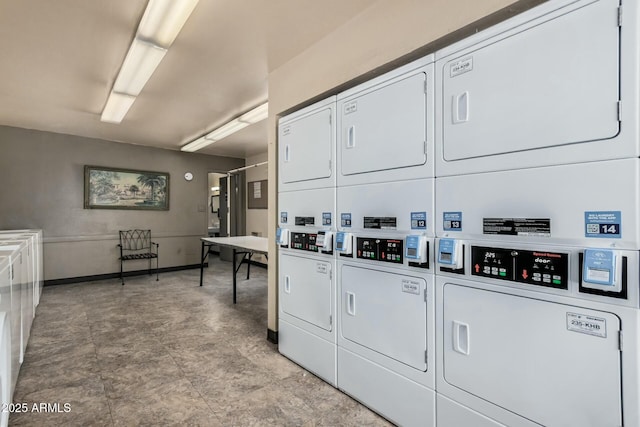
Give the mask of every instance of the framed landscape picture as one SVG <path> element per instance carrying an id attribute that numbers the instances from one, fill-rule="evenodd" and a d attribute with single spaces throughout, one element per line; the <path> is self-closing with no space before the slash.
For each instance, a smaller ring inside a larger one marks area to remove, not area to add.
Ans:
<path id="1" fill-rule="evenodd" d="M 84 209 L 118 209 L 141 210 L 169 210 L 169 173 L 112 168 L 96 166 L 85 166 L 84 173 Z"/>

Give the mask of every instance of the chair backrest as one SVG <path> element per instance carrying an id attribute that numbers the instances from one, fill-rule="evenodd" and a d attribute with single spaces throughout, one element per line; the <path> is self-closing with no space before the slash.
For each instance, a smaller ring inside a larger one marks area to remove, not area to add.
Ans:
<path id="1" fill-rule="evenodd" d="M 146 230 L 136 229 L 134 230 L 129 230 L 119 231 L 120 241 L 121 246 L 123 250 L 137 250 L 150 249 L 151 245 L 151 230 Z"/>

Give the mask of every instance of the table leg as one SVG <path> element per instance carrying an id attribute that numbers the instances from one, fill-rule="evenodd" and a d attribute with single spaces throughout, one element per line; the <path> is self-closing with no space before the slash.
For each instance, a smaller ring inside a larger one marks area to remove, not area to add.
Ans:
<path id="1" fill-rule="evenodd" d="M 247 266 L 247 281 L 250 277 L 250 272 L 251 260 L 253 253 L 251 252 L 250 251 L 248 255 Z"/>
<path id="2" fill-rule="evenodd" d="M 236 278 L 236 272 L 237 274 L 236 265 L 236 250 L 234 247 L 233 252 L 233 267 L 232 265 L 233 271 L 232 269 L 233 275 L 233 303 L 236 304 L 236 285 L 237 287 Z"/>
<path id="3" fill-rule="evenodd" d="M 201 256 L 200 275 L 200 286 L 203 286 L 203 273 L 205 254 L 205 243 L 206 242 L 202 241 Z"/>

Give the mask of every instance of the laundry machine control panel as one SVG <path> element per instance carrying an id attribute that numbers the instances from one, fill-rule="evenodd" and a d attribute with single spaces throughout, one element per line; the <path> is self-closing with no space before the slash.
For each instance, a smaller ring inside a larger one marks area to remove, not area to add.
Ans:
<path id="1" fill-rule="evenodd" d="M 400 264 L 404 263 L 403 250 L 403 240 L 397 239 L 369 238 L 357 237 L 356 242 L 357 249 L 356 258 L 363 259 Z"/>
<path id="2" fill-rule="evenodd" d="M 543 251 L 535 251 L 507 248 L 502 248 L 478 246 L 471 246 L 471 275 L 480 276 L 495 279 L 513 281 L 530 285 L 549 287 L 560 289 L 568 289 L 569 265 L 569 257 L 567 253 Z"/>
<path id="3" fill-rule="evenodd" d="M 308 251 L 313 252 L 318 252 L 318 247 L 316 243 L 317 238 L 317 234 L 308 233 L 292 232 L 290 242 L 290 247 L 293 249 Z"/>

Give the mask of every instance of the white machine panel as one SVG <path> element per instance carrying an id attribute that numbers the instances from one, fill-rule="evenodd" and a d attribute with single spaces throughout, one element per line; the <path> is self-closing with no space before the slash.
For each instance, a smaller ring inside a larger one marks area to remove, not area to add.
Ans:
<path id="1" fill-rule="evenodd" d="M 436 179 L 436 233 L 445 237 L 535 242 L 588 247 L 603 247 L 615 245 L 616 249 L 640 249 L 640 227 L 637 209 L 640 204 L 640 197 L 636 183 L 640 181 L 640 159 L 626 159 L 590 163 L 446 177 Z M 459 227 L 453 227 L 449 217 L 454 218 Z"/>
<path id="2" fill-rule="evenodd" d="M 444 320 L 442 334 L 444 341 L 444 379 L 451 385 L 542 425 L 617 426 L 622 425 L 621 373 L 619 342 L 620 319 L 614 314 L 581 307 L 538 300 L 446 283 L 444 287 Z"/>
<path id="3" fill-rule="evenodd" d="M 335 162 L 335 96 L 279 119 L 278 131 L 279 169 L 279 191 L 287 191 L 314 188 L 331 187 L 336 185 Z"/>
<path id="4" fill-rule="evenodd" d="M 390 273 L 366 268 L 344 265 L 340 269 L 341 279 L 340 291 L 341 305 L 341 336 L 349 340 L 421 371 L 427 371 L 425 356 L 427 348 L 427 305 L 425 300 L 426 280 L 420 277 Z"/>
<path id="5" fill-rule="evenodd" d="M 22 293 L 22 271 L 19 253 L 19 248 L 15 249 L 4 249 L 0 248 L 0 259 L 5 258 L 9 260 L 11 273 L 10 288 L 10 302 L 11 306 L 9 324 L 10 322 L 11 336 L 11 394 L 14 391 L 18 376 L 21 363 L 22 347 L 21 341 L 22 333 L 21 315 Z"/>
<path id="6" fill-rule="evenodd" d="M 437 96 L 441 129 L 437 129 L 436 168 L 437 176 L 637 156 L 637 142 L 629 140 L 623 144 L 616 139 L 621 128 L 618 116 L 621 67 L 620 56 L 621 42 L 618 21 L 618 0 L 560 2 L 539 6 L 497 26 L 445 49 L 437 54 Z M 625 106 L 633 109 L 634 101 Z M 636 46 L 631 54 L 638 56 Z"/>
<path id="7" fill-rule="evenodd" d="M 337 105 L 339 121 L 338 130 L 338 151 L 340 158 L 340 172 L 338 179 L 338 186 L 403 179 L 433 177 L 433 162 L 431 153 L 433 137 L 433 70 L 432 57 L 429 56 L 350 90 L 339 95 Z"/>
<path id="8" fill-rule="evenodd" d="M 333 310 L 332 267 L 334 263 L 322 260 L 290 255 L 281 253 L 279 273 L 280 274 L 279 301 L 282 312 L 327 331 L 332 331 L 331 317 Z"/>
<path id="9" fill-rule="evenodd" d="M 42 243 L 42 230 L 32 229 L 26 229 L 22 230 L 0 230 L 0 239 L 10 238 L 13 239 L 17 238 L 30 239 L 30 249 L 33 254 L 32 271 L 33 269 L 34 297 L 34 317 L 35 315 L 35 307 L 39 304 L 39 300 L 42 293 L 43 281 L 44 283 L 43 272 Z"/>
<path id="10" fill-rule="evenodd" d="M 343 187 L 339 187 L 337 191 L 337 226 L 340 231 L 363 230 L 381 232 L 397 230 L 409 234 L 423 233 L 428 236 L 434 236 L 434 179 L 420 179 Z M 424 226 L 413 222 L 415 215 L 421 216 L 426 215 Z M 365 217 L 375 218 L 366 225 Z M 376 227 L 376 220 L 381 228 L 377 229 L 370 227 Z M 350 220 L 348 224 L 347 215 Z"/>
<path id="11" fill-rule="evenodd" d="M 34 288 L 33 275 L 34 271 L 33 267 L 35 261 L 32 257 L 31 239 L 27 238 L 16 238 L 12 240 L 2 240 L 2 236 L 0 236 L 0 250 L 15 251 L 14 254 L 19 260 L 20 270 L 20 283 L 13 282 L 13 289 L 16 290 L 19 286 L 19 294 L 21 299 L 20 306 L 21 311 L 20 316 L 21 322 L 21 340 L 20 363 L 24 360 L 24 356 L 26 349 L 34 316 Z M 12 292 L 12 298 L 16 296 L 18 292 Z"/>
<path id="12" fill-rule="evenodd" d="M 338 358 L 339 388 L 397 425 L 409 427 L 418 426 L 434 426 L 436 413 L 435 400 L 436 394 L 434 390 L 416 382 L 408 380 L 392 370 L 386 369 L 366 358 L 343 348 L 338 348 Z"/>
<path id="13" fill-rule="evenodd" d="M 11 313 L 4 312 L 0 312 L 0 402 L 6 409 L 12 402 L 12 383 L 11 360 L 11 335 L 9 318 Z M 0 416 L 0 426 L 4 427 L 8 426 L 8 422 L 10 411 L 4 409 Z"/>
<path id="14" fill-rule="evenodd" d="M 282 314 L 279 319 L 278 342 L 278 349 L 281 354 L 294 361 L 335 387 L 337 386 L 337 349 L 335 340 L 331 341 L 321 337 L 284 319 Z"/>
<path id="15" fill-rule="evenodd" d="M 284 192 L 278 193 L 279 225 L 282 228 L 287 228 L 300 231 L 307 229 L 313 230 L 322 229 L 330 229 L 335 228 L 336 188 L 324 188 L 296 191 Z"/>
<path id="16" fill-rule="evenodd" d="M 477 427 L 508 427 L 503 424 L 495 421 L 469 408 L 463 406 L 439 394 L 436 399 L 437 415 L 437 421 L 436 425 L 439 427 L 460 427 L 464 426 Z"/>

